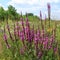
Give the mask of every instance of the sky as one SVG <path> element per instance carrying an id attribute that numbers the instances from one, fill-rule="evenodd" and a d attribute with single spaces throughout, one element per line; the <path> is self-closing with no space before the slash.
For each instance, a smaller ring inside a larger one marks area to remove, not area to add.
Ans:
<path id="1" fill-rule="evenodd" d="M 60 0 L 0 0 L 0 6 L 2 6 L 6 11 L 9 5 L 11 5 L 17 9 L 17 12 L 21 13 L 21 10 L 24 15 L 26 12 L 29 13 L 33 13 L 35 15 L 39 16 L 40 14 L 40 10 L 42 13 L 43 18 L 45 18 L 45 14 L 47 18 L 48 16 L 47 3 L 50 3 L 51 7 L 51 19 L 60 20 Z"/>

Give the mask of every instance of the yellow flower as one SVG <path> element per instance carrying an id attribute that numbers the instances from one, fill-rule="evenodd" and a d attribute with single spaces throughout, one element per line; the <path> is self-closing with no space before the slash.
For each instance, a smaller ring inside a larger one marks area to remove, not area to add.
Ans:
<path id="1" fill-rule="evenodd" d="M 46 30 L 48 31 L 46 32 L 51 32 L 52 30 L 52 28 L 50 28 Z"/>

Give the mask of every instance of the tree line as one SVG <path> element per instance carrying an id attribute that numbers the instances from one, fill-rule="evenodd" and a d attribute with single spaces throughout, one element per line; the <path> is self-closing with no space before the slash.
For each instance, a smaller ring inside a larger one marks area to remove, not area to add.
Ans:
<path id="1" fill-rule="evenodd" d="M 9 5 L 7 10 L 4 10 L 4 9 L 1 5 L 0 10 L 0 20 L 4 20 L 3 21 L 8 19 L 15 20 L 20 18 L 20 14 L 18 13 L 17 12 L 15 8 L 16 7 L 14 7 L 11 5 Z"/>
<path id="2" fill-rule="evenodd" d="M 0 10 L 0 20 L 2 20 L 2 21 L 10 19 L 11 20 L 19 20 L 20 18 L 20 14 L 16 12 L 18 11 L 15 9 L 16 8 L 11 5 L 9 5 L 7 10 L 4 10 L 4 9 L 1 5 Z M 28 13 L 29 16 L 33 16 L 33 13 Z"/>

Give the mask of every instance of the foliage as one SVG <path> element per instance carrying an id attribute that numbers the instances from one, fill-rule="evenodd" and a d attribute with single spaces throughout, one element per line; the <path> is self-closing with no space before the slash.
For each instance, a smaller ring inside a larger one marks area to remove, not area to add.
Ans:
<path id="1" fill-rule="evenodd" d="M 18 13 L 17 12 L 15 8 L 16 7 L 14 7 L 11 5 L 9 5 L 8 8 L 8 10 L 4 10 L 4 8 L 2 7 L 0 7 L 0 20 L 4 20 L 2 21 L 10 19 L 11 20 L 18 20 L 20 18 L 20 14 Z"/>
<path id="2" fill-rule="evenodd" d="M 4 11 L 5 12 L 3 8 L 4 7 L 0 7 L 0 21 L 1 19 L 4 20 L 4 15 L 5 17 L 4 13 L 5 15 Z"/>
<path id="3" fill-rule="evenodd" d="M 27 13 L 28 16 L 33 16 L 33 13 Z"/>

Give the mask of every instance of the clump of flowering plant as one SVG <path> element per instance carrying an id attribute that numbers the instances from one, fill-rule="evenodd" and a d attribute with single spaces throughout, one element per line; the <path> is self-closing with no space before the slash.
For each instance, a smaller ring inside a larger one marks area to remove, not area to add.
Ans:
<path id="1" fill-rule="evenodd" d="M 30 25 L 29 20 L 27 14 L 26 16 L 26 20 L 25 24 L 24 21 L 22 20 L 24 20 L 22 16 L 22 13 L 21 15 L 20 22 L 16 21 L 18 22 L 14 23 L 14 27 L 13 31 L 15 32 L 11 33 L 10 31 L 10 28 L 8 22 L 7 23 L 7 28 L 9 35 L 9 36 L 8 38 L 6 34 L 6 30 L 4 27 L 4 39 L 8 48 L 10 51 L 12 55 L 13 56 L 9 56 L 13 59 L 11 60 L 21 60 L 19 59 L 24 60 L 24 59 L 27 60 L 25 59 L 30 60 L 57 60 L 58 45 L 57 44 L 55 37 L 55 32 L 56 32 L 53 28 L 51 34 L 49 35 L 45 34 L 48 33 L 45 29 L 43 23 L 42 19 L 42 15 L 40 11 L 41 25 L 42 29 L 40 29 L 39 24 L 37 29 L 35 29 L 34 24 L 32 28 Z M 7 42 L 9 39 L 10 36 L 11 43 L 10 44 Z M 21 27 L 19 24 L 21 21 Z M 50 8 L 49 5 L 48 8 Z M 49 18 L 50 20 L 50 17 Z M 46 21 L 45 22 L 46 24 Z M 49 23 L 50 25 L 50 22 Z M 49 27 L 50 29 L 50 26 Z"/>

